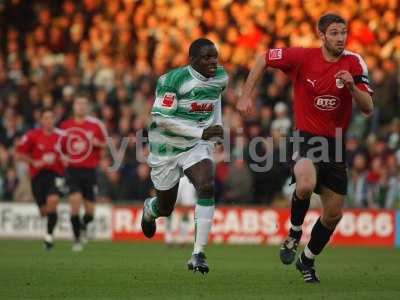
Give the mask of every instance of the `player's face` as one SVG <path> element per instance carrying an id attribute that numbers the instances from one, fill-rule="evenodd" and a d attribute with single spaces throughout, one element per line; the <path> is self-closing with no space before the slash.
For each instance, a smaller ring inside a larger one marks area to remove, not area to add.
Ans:
<path id="1" fill-rule="evenodd" d="M 88 104 L 87 99 L 83 97 L 80 97 L 75 99 L 73 106 L 74 115 L 77 117 L 83 117 L 87 115 L 88 109 Z"/>
<path id="2" fill-rule="evenodd" d="M 321 35 L 322 41 L 323 39 L 324 47 L 334 56 L 340 56 L 344 50 L 345 45 L 347 37 L 347 28 L 345 24 L 341 23 L 331 23 L 333 24 L 329 25 L 325 33 Z"/>
<path id="3" fill-rule="evenodd" d="M 53 129 L 54 125 L 54 116 L 52 112 L 50 111 L 46 111 L 42 113 L 41 120 L 41 124 L 44 130 L 49 130 Z"/>
<path id="4" fill-rule="evenodd" d="M 202 46 L 197 57 L 191 58 L 191 64 L 194 69 L 195 69 L 204 76 L 208 78 L 210 77 L 214 77 L 216 73 L 218 60 L 218 52 L 215 46 L 212 45 Z"/>

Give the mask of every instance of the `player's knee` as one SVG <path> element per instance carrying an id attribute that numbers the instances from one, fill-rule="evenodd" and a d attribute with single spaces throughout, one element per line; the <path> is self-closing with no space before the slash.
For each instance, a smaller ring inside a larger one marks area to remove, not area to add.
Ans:
<path id="1" fill-rule="evenodd" d="M 47 216 L 47 208 L 44 206 L 42 206 L 39 208 L 40 216 L 43 217 Z"/>
<path id="2" fill-rule="evenodd" d="M 80 210 L 81 202 L 81 197 L 79 193 L 74 193 L 69 196 L 69 202 L 71 210 L 71 213 L 76 214 L 78 214 Z"/>
<path id="3" fill-rule="evenodd" d="M 55 212 L 57 210 L 58 200 L 58 196 L 54 195 L 50 196 L 49 196 L 47 200 L 47 208 L 48 212 Z"/>
<path id="4" fill-rule="evenodd" d="M 158 204 L 158 208 L 157 206 L 158 211 L 158 215 L 163 217 L 167 217 L 171 215 L 174 208 L 174 202 L 168 201 L 159 201 Z"/>
<path id="5" fill-rule="evenodd" d="M 341 211 L 332 211 L 334 212 L 329 212 L 324 214 L 323 216 L 324 222 L 328 228 L 334 229 L 340 221 L 342 219 L 342 215 L 343 216 Z"/>
<path id="6" fill-rule="evenodd" d="M 316 185 L 316 184 L 315 180 L 309 177 L 303 176 L 302 176 L 298 179 L 296 179 L 296 190 L 297 196 L 301 199 L 309 198 L 314 190 Z"/>
<path id="7" fill-rule="evenodd" d="M 80 205 L 74 204 L 71 203 L 70 206 L 70 210 L 71 214 L 76 215 L 80 213 Z"/>
<path id="8" fill-rule="evenodd" d="M 48 206 L 47 209 L 47 213 L 52 213 L 57 212 L 57 206 Z"/>
<path id="9" fill-rule="evenodd" d="M 214 195 L 214 182 L 211 180 L 206 180 L 199 184 L 199 185 L 197 189 L 198 196 L 201 198 L 212 198 Z"/>
<path id="10" fill-rule="evenodd" d="M 85 201 L 84 205 L 85 211 L 86 214 L 89 215 L 94 215 L 94 212 L 95 208 L 94 203 L 89 201 Z"/>

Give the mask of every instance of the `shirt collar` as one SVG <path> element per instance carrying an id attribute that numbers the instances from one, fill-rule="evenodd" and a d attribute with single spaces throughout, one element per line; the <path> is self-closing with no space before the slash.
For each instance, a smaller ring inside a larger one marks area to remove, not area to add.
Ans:
<path id="1" fill-rule="evenodd" d="M 197 71 L 190 65 L 188 66 L 190 74 L 195 78 L 202 81 L 207 81 L 209 78 L 206 77 L 201 74 Z"/>

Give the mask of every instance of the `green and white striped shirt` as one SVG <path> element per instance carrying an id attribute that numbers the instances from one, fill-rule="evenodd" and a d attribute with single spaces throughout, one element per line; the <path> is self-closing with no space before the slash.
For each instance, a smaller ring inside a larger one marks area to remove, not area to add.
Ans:
<path id="1" fill-rule="evenodd" d="M 175 155 L 191 149 L 201 141 L 202 133 L 204 129 L 214 125 L 222 125 L 221 102 L 221 94 L 227 85 L 228 79 L 227 74 L 222 66 L 218 66 L 215 76 L 210 78 L 205 77 L 195 70 L 190 65 L 175 69 L 161 76 L 157 82 L 156 93 L 156 98 L 151 112 L 152 116 L 152 121 L 149 127 L 149 134 L 150 150 L 152 154 L 161 155 Z"/>

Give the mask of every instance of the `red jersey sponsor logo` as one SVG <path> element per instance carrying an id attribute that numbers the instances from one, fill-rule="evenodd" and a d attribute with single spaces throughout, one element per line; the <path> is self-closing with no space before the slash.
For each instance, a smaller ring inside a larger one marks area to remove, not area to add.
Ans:
<path id="1" fill-rule="evenodd" d="M 282 59 L 282 49 L 277 48 L 275 49 L 270 49 L 269 52 L 269 60 L 277 60 Z"/>
<path id="2" fill-rule="evenodd" d="M 335 110 L 338 106 L 339 107 L 341 102 L 339 98 L 331 95 L 321 95 L 323 96 L 319 96 L 314 99 L 314 106 L 320 110 L 327 111 Z"/>
<path id="3" fill-rule="evenodd" d="M 194 102 L 196 103 L 192 103 L 191 106 L 190 112 L 203 113 L 207 113 L 212 112 L 214 108 L 214 104 L 210 103 L 201 103 L 201 104 Z"/>
<path id="4" fill-rule="evenodd" d="M 166 93 L 163 98 L 162 102 L 162 106 L 167 108 L 171 108 L 173 105 L 175 98 L 175 94 L 171 93 Z"/>

